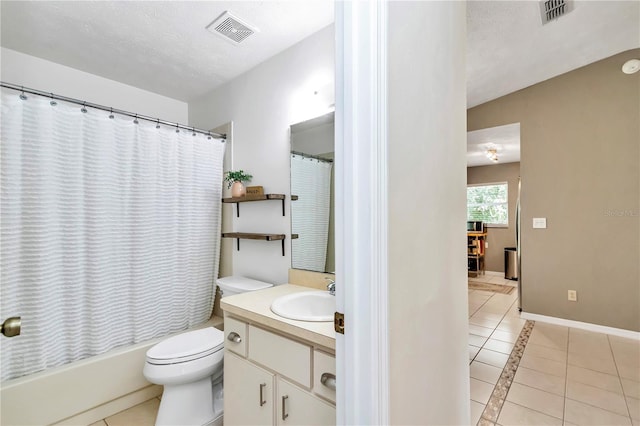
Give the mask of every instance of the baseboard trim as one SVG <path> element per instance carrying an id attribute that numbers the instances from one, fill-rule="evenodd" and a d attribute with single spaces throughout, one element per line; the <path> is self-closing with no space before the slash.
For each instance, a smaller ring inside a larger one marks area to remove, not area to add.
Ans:
<path id="1" fill-rule="evenodd" d="M 524 312 L 521 312 L 521 318 L 528 320 L 537 321 L 579 329 L 606 334 L 612 335 L 625 338 L 640 340 L 640 332 L 616 328 L 594 324 L 560 318 Z"/>

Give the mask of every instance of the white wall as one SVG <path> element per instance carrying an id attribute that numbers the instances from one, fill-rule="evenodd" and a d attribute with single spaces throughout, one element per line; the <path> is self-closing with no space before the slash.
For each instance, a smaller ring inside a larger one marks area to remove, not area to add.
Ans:
<path id="1" fill-rule="evenodd" d="M 241 204 L 240 218 L 234 217 L 233 229 L 239 232 L 286 233 L 285 256 L 282 256 L 280 242 L 241 240 L 241 251 L 233 251 L 233 273 L 275 283 L 287 283 L 290 264 L 290 227 L 289 196 L 290 192 L 289 125 L 329 112 L 327 107 L 334 102 L 334 27 L 329 26 L 204 96 L 189 103 L 189 124 L 197 127 L 210 128 L 233 120 L 233 169 L 242 169 L 254 176 L 250 185 L 262 185 L 266 193 L 287 193 L 286 216 L 282 216 L 280 201 L 270 201 Z"/>
<path id="2" fill-rule="evenodd" d="M 466 219 L 466 165 L 465 2 L 389 2 L 388 63 L 388 142 L 389 222 L 388 233 L 390 388 L 390 424 L 469 424 L 469 377 L 467 347 L 468 330 L 465 231 L 461 225 Z"/>
<path id="3" fill-rule="evenodd" d="M 0 79 L 4 82 L 19 85 L 114 108 L 183 124 L 187 124 L 188 116 L 188 104 L 183 102 L 75 69 L 9 49 L 2 48 L 0 52 Z"/>

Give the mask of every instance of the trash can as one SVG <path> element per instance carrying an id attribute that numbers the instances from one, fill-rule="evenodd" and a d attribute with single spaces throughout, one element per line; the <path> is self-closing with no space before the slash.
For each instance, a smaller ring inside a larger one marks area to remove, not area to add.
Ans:
<path id="1" fill-rule="evenodd" d="M 505 274 L 504 278 L 511 280 L 518 280 L 518 266 L 517 251 L 516 247 L 506 247 L 504 250 L 504 266 Z"/>

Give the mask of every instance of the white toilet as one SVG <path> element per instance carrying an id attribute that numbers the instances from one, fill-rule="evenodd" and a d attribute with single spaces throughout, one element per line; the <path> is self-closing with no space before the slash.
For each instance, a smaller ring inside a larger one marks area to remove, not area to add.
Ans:
<path id="1" fill-rule="evenodd" d="M 212 327 L 187 332 L 168 338 L 150 348 L 147 352 L 143 374 L 150 383 L 165 385 L 156 421 L 156 426 L 173 425 L 195 426 L 212 425 L 222 425 L 223 411 L 223 361 L 224 333 Z M 267 288 L 273 286 L 271 284 L 243 277 L 234 276 L 217 279 L 223 297 L 235 294 Z"/>

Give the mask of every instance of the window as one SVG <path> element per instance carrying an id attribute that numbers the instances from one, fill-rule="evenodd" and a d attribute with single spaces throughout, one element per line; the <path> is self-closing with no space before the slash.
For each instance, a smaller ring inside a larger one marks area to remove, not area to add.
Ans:
<path id="1" fill-rule="evenodd" d="M 508 226 L 508 183 L 499 183 L 476 185 L 471 185 L 467 187 L 467 220 L 482 221 L 489 226 Z"/>

